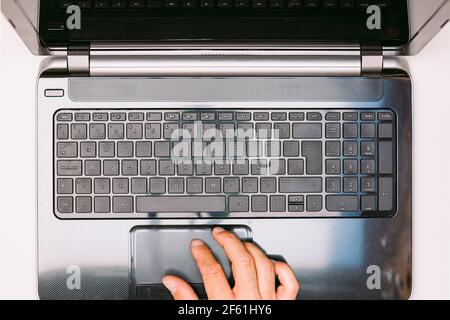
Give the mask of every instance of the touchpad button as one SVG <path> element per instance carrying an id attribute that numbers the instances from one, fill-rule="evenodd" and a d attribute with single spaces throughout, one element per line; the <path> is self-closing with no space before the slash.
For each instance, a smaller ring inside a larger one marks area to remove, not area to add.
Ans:
<path id="1" fill-rule="evenodd" d="M 221 263 L 228 278 L 231 279 L 231 270 L 229 262 L 223 250 L 212 237 L 211 227 L 193 226 L 173 226 L 169 227 L 136 227 L 131 232 L 131 288 L 130 292 L 131 298 L 140 299 L 171 299 L 170 293 L 162 284 L 161 280 L 166 275 L 178 275 L 193 286 L 200 298 L 206 298 L 202 279 L 191 253 L 190 248 L 191 241 L 196 238 L 203 240 L 210 247 L 217 259 Z M 233 232 L 244 241 L 251 241 L 251 230 L 246 226 L 221 226 Z"/>

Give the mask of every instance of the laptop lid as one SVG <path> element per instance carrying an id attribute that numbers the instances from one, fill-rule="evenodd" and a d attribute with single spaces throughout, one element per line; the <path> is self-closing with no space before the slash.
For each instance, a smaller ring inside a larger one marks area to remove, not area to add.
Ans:
<path id="1" fill-rule="evenodd" d="M 3 12 L 34 54 L 44 55 L 53 54 L 65 54 L 69 46 L 91 46 L 105 50 L 135 50 L 150 49 L 156 47 L 188 46 L 192 48 L 237 47 L 242 49 L 249 48 L 269 48 L 295 47 L 321 50 L 325 48 L 335 50 L 354 48 L 358 50 L 361 45 L 384 49 L 385 54 L 396 55 L 413 55 L 419 52 L 450 19 L 450 0 L 241 0 L 32 0 L 5 0 L 1 3 Z"/>

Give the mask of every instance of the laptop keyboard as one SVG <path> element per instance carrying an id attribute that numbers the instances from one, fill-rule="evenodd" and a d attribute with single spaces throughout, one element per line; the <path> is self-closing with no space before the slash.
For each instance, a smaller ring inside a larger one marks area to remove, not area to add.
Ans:
<path id="1" fill-rule="evenodd" d="M 218 218 L 307 217 L 391 217 L 396 211 L 396 121 L 394 112 L 387 110 L 258 110 L 254 109 L 232 110 L 116 110 L 60 110 L 54 116 L 54 167 L 55 213 L 62 218 L 145 218 L 212 217 Z"/>

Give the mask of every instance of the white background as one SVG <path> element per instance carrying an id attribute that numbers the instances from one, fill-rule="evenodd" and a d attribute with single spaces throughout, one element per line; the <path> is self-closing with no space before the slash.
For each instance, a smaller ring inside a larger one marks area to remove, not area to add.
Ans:
<path id="1" fill-rule="evenodd" d="M 413 295 L 414 299 L 449 299 L 450 277 L 450 113 L 450 23 L 417 57 L 408 58 L 415 86 L 414 125 L 414 190 Z M 36 299 L 36 269 L 35 192 L 35 89 L 36 77 L 41 58 L 32 56 L 2 15 L 1 20 L 1 45 L 0 149 L 0 299 Z"/>

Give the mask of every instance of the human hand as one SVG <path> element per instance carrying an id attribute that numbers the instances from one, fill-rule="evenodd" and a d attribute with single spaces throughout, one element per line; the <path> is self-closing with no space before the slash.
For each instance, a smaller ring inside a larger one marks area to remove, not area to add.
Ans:
<path id="1" fill-rule="evenodd" d="M 264 252 L 253 243 L 243 242 L 234 234 L 216 226 L 212 232 L 213 237 L 224 250 L 230 261 L 235 284 L 234 288 L 231 288 L 222 267 L 216 259 L 207 245 L 199 239 L 194 239 L 191 244 L 191 252 L 201 273 L 207 295 L 209 300 L 295 300 L 300 286 L 293 271 L 288 264 L 282 262 L 270 260 Z M 199 300 L 191 286 L 184 280 L 176 276 L 168 275 L 163 278 L 163 283 L 171 293 L 175 300 Z M 275 283 L 277 276 L 280 283 L 277 289 Z"/>

